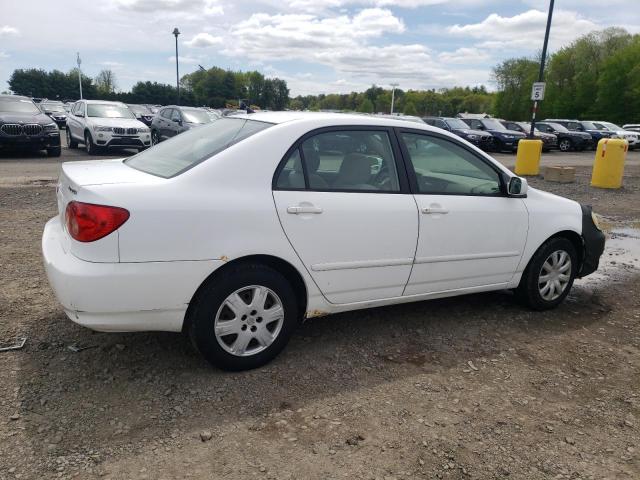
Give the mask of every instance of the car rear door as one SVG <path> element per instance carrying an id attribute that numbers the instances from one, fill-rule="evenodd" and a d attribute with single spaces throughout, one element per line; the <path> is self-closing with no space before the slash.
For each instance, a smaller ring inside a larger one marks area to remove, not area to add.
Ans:
<path id="1" fill-rule="evenodd" d="M 504 196 L 501 176 L 497 168 L 478 154 L 460 143 L 442 135 L 402 129 L 398 134 L 409 173 L 409 179 L 419 211 L 419 239 L 413 269 L 404 294 L 409 295 L 450 291 L 479 287 L 506 285 L 512 278 L 521 258 L 526 241 L 528 228 L 528 214 L 523 200 Z"/>
<path id="2" fill-rule="evenodd" d="M 311 276 L 329 302 L 342 304 L 367 301 L 401 296 L 410 275 L 418 234 L 418 217 L 415 201 L 410 193 L 404 168 L 400 168 L 398 146 L 392 131 L 384 128 L 350 127 L 324 130 L 306 136 L 292 147 L 274 176 L 273 195 L 280 221 L 289 241 Z"/>

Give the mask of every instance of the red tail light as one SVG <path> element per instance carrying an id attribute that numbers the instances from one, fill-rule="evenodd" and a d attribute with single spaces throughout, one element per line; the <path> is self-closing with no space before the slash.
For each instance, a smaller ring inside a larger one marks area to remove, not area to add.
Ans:
<path id="1" fill-rule="evenodd" d="M 130 215 L 128 211 L 122 208 L 71 201 L 66 208 L 66 223 L 67 229 L 72 238 L 81 242 L 91 242 L 104 237 L 116 230 L 127 221 Z"/>

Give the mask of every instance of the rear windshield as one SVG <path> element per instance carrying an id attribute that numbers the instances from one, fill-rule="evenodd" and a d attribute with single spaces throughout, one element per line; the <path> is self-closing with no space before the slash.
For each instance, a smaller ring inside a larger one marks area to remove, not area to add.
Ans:
<path id="1" fill-rule="evenodd" d="M 273 125 L 274 124 L 239 118 L 221 118 L 211 123 L 185 132 L 127 159 L 125 163 L 131 167 L 147 173 L 165 178 L 169 178 L 178 175 L 227 148 Z"/>

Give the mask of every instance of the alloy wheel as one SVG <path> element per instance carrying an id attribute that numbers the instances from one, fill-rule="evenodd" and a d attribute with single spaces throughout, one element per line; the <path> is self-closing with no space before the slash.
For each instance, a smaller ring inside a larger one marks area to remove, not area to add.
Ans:
<path id="1" fill-rule="evenodd" d="M 571 146 L 571 142 L 570 141 L 565 139 L 560 142 L 559 145 L 560 150 L 565 152 L 570 150 Z"/>
<path id="2" fill-rule="evenodd" d="M 555 300 L 562 295 L 570 281 L 572 264 L 570 255 L 565 250 L 556 250 L 548 256 L 543 264 L 538 277 L 538 286 L 539 292 L 542 298 L 547 301 L 551 301 Z"/>
<path id="3" fill-rule="evenodd" d="M 219 345 L 230 354 L 237 356 L 252 356 L 266 349 L 274 342 L 281 330 L 284 322 L 284 310 L 282 302 L 274 291 L 264 286 L 252 285 L 237 290 L 229 295 L 222 303 L 216 314 L 214 325 L 214 334 Z"/>

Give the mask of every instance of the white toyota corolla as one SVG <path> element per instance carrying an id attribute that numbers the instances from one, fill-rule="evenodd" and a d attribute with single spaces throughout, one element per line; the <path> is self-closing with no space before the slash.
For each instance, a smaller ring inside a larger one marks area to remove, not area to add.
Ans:
<path id="1" fill-rule="evenodd" d="M 276 112 L 227 117 L 180 135 L 128 159 L 63 163 L 57 190 L 59 214 L 45 225 L 42 244 L 48 278 L 67 315 L 75 322 L 98 331 L 133 331 L 150 330 L 188 332 L 199 351 L 213 364 L 233 371 L 265 364 L 283 349 L 301 319 L 343 311 L 500 289 L 514 289 L 525 303 L 538 310 L 556 307 L 567 296 L 574 279 L 595 271 L 605 240 L 589 207 L 528 187 L 527 183 L 470 143 L 435 127 L 393 119 L 352 115 Z"/>

